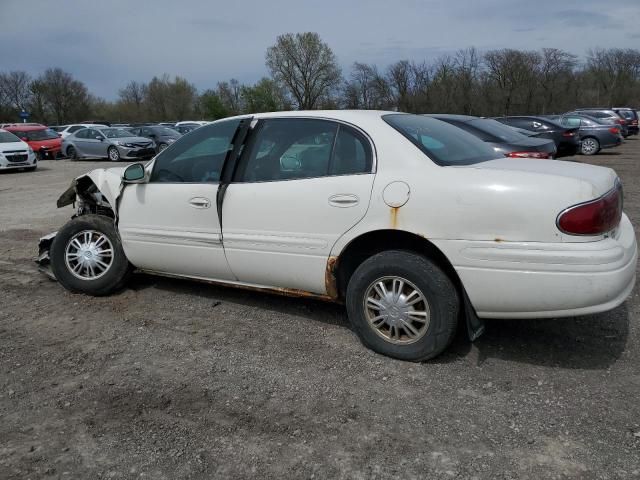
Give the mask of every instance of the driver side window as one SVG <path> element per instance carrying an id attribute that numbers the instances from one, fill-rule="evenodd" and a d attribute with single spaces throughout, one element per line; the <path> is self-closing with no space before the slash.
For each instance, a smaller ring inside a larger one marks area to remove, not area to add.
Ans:
<path id="1" fill-rule="evenodd" d="M 150 179 L 151 183 L 215 183 L 219 182 L 224 161 L 228 151 L 232 148 L 232 139 L 240 122 L 239 118 L 207 125 L 194 131 L 191 135 L 185 136 L 176 141 L 170 149 L 166 149 L 156 157 Z"/>

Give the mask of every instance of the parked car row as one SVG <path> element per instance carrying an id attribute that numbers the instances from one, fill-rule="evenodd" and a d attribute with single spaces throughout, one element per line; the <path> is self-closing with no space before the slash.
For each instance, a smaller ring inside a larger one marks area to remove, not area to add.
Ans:
<path id="1" fill-rule="evenodd" d="M 610 109 L 592 108 L 581 108 L 561 115 L 509 116 L 491 118 L 444 114 L 428 114 L 429 117 L 445 122 L 469 133 L 491 145 L 495 151 L 511 158 L 531 158 L 546 159 L 573 156 L 577 154 L 594 155 L 604 149 L 620 146 L 626 136 L 639 134 L 638 111 L 630 108 L 615 107 Z M 2 125 L 7 131 L 15 134 L 31 148 L 37 160 L 65 157 L 73 159 L 95 159 L 104 158 L 113 161 L 150 158 L 166 149 L 182 136 L 208 123 L 204 121 L 189 121 L 152 123 L 118 124 L 97 120 L 89 120 L 81 123 L 48 127 L 40 124 L 28 123 Z"/>

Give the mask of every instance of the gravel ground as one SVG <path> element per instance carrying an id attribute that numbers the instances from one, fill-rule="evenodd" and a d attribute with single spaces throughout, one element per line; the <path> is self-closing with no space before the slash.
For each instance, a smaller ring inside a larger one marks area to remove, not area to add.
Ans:
<path id="1" fill-rule="evenodd" d="M 422 365 L 387 359 L 363 348 L 350 329 L 342 306 L 139 275 L 124 292 L 103 299 L 71 294 L 38 273 L 33 262 L 38 237 L 60 227 L 73 212 L 71 208 L 55 209 L 55 201 L 73 177 L 99 165 L 94 162 L 49 161 L 32 173 L 0 173 L 0 479 L 76 478 L 81 479 L 274 478 L 629 478 L 640 477 L 640 330 L 638 326 L 640 303 L 637 287 L 627 303 L 606 314 L 559 320 L 519 321 L 488 321 L 486 334 L 472 344 L 459 337 L 445 355 Z M 625 185 L 627 214 L 640 226 L 640 139 L 631 139 L 618 149 L 582 161 L 615 167 Z"/>

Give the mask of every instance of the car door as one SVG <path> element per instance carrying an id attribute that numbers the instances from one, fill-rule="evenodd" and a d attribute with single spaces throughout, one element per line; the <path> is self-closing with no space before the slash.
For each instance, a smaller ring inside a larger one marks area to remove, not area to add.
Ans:
<path id="1" fill-rule="evenodd" d="M 227 189 L 222 208 L 222 221 L 225 252 L 231 268 L 238 280 L 246 284 L 297 289 L 322 294 L 326 294 L 325 275 L 327 263 L 332 247 L 340 237 L 363 218 L 368 207 L 374 178 L 374 150 L 368 137 L 353 127 L 332 121 L 304 118 L 262 119 L 254 129 L 242 155 L 234 180 Z"/>
<path id="2" fill-rule="evenodd" d="M 84 150 L 88 156 L 98 158 L 102 158 L 107 156 L 106 151 L 107 148 L 104 137 L 97 129 L 89 128 L 86 133 L 86 137 L 83 138 Z"/>
<path id="3" fill-rule="evenodd" d="M 90 151 L 89 137 L 90 129 L 84 128 L 75 133 L 72 138 L 72 141 L 75 147 L 77 153 L 79 157 L 83 157 L 90 156 L 89 151 Z"/>
<path id="4" fill-rule="evenodd" d="M 222 245 L 220 224 L 216 206 L 216 198 L 222 168 L 233 137 L 240 122 L 237 118 L 211 124 L 179 142 L 156 157 L 150 169 L 148 182 L 142 184 L 126 185 L 121 195 L 118 226 L 124 250 L 131 263 L 139 268 L 162 273 L 217 280 L 235 280 L 226 261 Z"/>

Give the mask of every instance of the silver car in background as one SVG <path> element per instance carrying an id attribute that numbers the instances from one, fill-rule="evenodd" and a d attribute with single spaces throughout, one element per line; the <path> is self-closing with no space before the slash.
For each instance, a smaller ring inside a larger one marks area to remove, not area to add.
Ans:
<path id="1" fill-rule="evenodd" d="M 72 159 L 107 158 L 112 161 L 139 159 L 148 159 L 154 156 L 156 151 L 154 142 L 147 138 L 136 136 L 126 129 L 110 127 L 89 127 L 77 131 L 63 139 L 61 149 L 63 154 Z"/>

